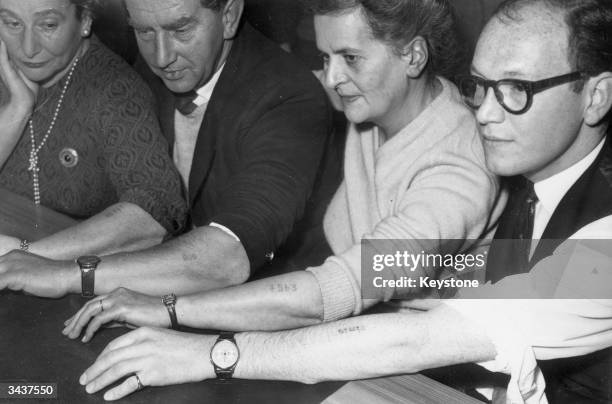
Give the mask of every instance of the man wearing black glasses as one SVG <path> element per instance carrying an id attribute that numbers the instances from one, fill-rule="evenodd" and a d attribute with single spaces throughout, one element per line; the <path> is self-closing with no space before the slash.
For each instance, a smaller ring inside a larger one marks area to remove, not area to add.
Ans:
<path id="1" fill-rule="evenodd" d="M 612 148 L 609 129 L 612 98 L 612 50 L 611 36 L 612 2 L 591 0 L 582 2 L 514 0 L 504 3 L 482 34 L 472 65 L 472 74 L 458 78 L 458 85 L 466 103 L 475 109 L 481 131 L 488 167 L 497 174 L 507 177 L 510 196 L 508 204 L 500 220 L 487 264 L 487 279 L 495 283 L 509 276 L 530 271 L 538 263 L 550 256 L 561 243 L 589 224 L 612 214 Z M 581 402 L 586 399 L 608 401 L 612 399 L 612 365 L 610 348 L 577 358 L 538 361 L 547 383 L 547 396 L 551 402 Z M 612 225 L 608 225 L 602 236 L 612 239 Z"/>

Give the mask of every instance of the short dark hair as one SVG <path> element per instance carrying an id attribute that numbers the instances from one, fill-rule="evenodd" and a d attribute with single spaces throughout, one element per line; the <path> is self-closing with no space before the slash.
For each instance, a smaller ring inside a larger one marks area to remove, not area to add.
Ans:
<path id="1" fill-rule="evenodd" d="M 608 0 L 505 0 L 493 15 L 502 21 L 506 18 L 518 22 L 521 18 L 521 11 L 528 6 L 541 4 L 553 11 L 562 11 L 569 33 L 568 40 L 568 58 L 572 70 L 582 72 L 588 76 L 593 77 L 605 72 L 612 72 L 612 1 Z M 585 82 L 581 80 L 575 83 L 573 89 L 577 92 L 582 91 Z M 612 121 L 612 111 L 611 109 L 603 120 L 607 122 Z"/>
<path id="2" fill-rule="evenodd" d="M 76 6 L 77 14 L 77 18 L 80 20 L 86 12 L 87 13 L 94 19 L 100 6 L 100 0 L 70 0 L 70 2 Z"/>
<path id="3" fill-rule="evenodd" d="M 228 1 L 229 0 L 200 0 L 200 3 L 202 7 L 210 9 L 217 12 L 221 10 L 225 5 Z M 70 0 L 74 3 L 79 2 L 83 2 L 92 1 L 92 0 Z M 125 5 L 125 0 L 120 0 L 123 6 L 127 11 L 127 7 Z M 97 1 L 98 0 L 94 0 L 93 1 Z"/>
<path id="4" fill-rule="evenodd" d="M 448 0 L 306 0 L 307 9 L 316 15 L 339 14 L 354 9 L 361 9 L 372 32 L 374 38 L 386 42 L 397 51 L 417 36 L 423 37 L 428 44 L 429 60 L 424 72 L 434 75 L 452 77 L 461 61 L 462 53 L 457 38 L 457 32 L 454 12 Z"/>
<path id="5" fill-rule="evenodd" d="M 206 8 L 213 9 L 211 10 L 217 11 L 221 10 L 228 0 L 200 0 L 201 5 Z"/>
<path id="6" fill-rule="evenodd" d="M 520 20 L 521 16 L 520 11 L 527 6 L 541 4 L 552 10 L 557 10 L 562 12 L 569 31 L 568 55 L 570 64 L 573 69 L 584 73 L 590 76 L 595 76 L 606 71 L 612 71 L 612 1 L 608 0 L 505 0 L 494 14 L 500 19 L 507 18 L 511 20 Z"/>

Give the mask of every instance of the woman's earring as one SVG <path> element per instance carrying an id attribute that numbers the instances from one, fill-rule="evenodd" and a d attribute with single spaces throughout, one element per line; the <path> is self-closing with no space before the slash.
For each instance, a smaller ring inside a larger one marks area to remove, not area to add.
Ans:
<path id="1" fill-rule="evenodd" d="M 83 36 L 85 37 L 89 36 L 90 32 L 88 29 L 84 29 L 83 32 Z"/>

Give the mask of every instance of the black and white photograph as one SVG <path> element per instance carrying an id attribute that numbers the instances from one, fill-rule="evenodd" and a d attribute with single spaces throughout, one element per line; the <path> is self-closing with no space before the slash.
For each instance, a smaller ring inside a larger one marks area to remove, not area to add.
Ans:
<path id="1" fill-rule="evenodd" d="M 612 0 L 0 0 L 0 403 L 287 404 L 612 404 Z"/>

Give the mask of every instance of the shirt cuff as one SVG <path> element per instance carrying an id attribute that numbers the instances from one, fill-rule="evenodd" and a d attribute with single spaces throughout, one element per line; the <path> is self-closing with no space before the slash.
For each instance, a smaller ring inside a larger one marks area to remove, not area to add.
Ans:
<path id="1" fill-rule="evenodd" d="M 209 226 L 217 228 L 221 230 L 236 240 L 237 242 L 241 243 L 241 241 L 240 239 L 235 233 L 225 226 L 222 225 L 215 222 L 211 222 L 209 225 Z"/>
<path id="2" fill-rule="evenodd" d="M 539 301 L 503 299 L 493 300 L 481 299 L 477 300 L 469 299 L 460 299 L 456 300 L 447 300 L 443 303 L 448 305 L 475 324 L 485 332 L 494 346 L 497 354 L 495 359 L 477 364 L 492 372 L 500 372 L 511 375 L 507 390 L 507 401 L 513 403 L 536 404 L 546 403 L 545 388 L 546 384 L 542 372 L 538 367 L 534 350 L 525 337 L 525 329 L 512 318 L 511 312 L 520 313 L 529 313 L 529 306 Z"/>
<path id="3" fill-rule="evenodd" d="M 323 265 L 316 267 L 307 268 L 315 277 L 319 285 L 321 292 L 323 304 L 323 321 L 326 322 L 338 320 L 352 315 L 357 314 L 361 311 L 361 296 L 359 287 L 349 274 L 344 270 L 343 265 L 337 257 L 329 257 Z"/>

